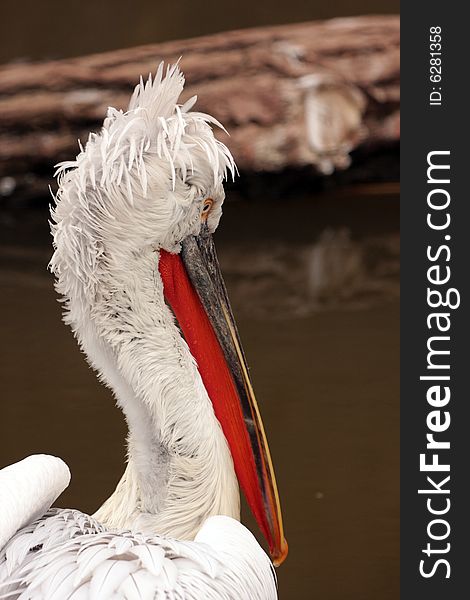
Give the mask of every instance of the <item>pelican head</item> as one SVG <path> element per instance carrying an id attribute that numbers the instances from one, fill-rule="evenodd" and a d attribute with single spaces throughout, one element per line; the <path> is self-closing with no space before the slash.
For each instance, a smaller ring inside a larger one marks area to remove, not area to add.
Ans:
<path id="1" fill-rule="evenodd" d="M 164 69 L 161 63 L 155 77 L 138 83 L 126 112 L 110 108 L 100 133 L 92 134 L 76 160 L 58 165 L 59 189 L 53 214 L 54 255 L 50 264 L 57 277 L 57 290 L 65 297 L 66 321 L 71 325 L 89 359 L 104 381 L 112 388 L 129 424 L 129 467 L 114 494 L 97 514 L 111 525 L 152 522 L 157 529 L 192 537 L 204 518 L 218 512 L 234 515 L 222 502 L 200 500 L 212 484 L 220 496 L 231 494 L 229 480 L 222 471 L 216 476 L 217 453 L 227 444 L 234 469 L 251 509 L 267 541 L 274 564 L 282 563 L 287 553 L 278 494 L 270 454 L 237 329 L 215 253 L 212 235 L 219 223 L 224 197 L 223 180 L 237 169 L 228 148 L 214 137 L 212 126 L 222 127 L 213 117 L 192 110 L 196 96 L 181 106 L 178 102 L 185 80 L 177 65 Z M 205 409 L 205 397 L 210 398 L 210 412 Z M 215 443 L 220 428 L 225 439 Z"/>

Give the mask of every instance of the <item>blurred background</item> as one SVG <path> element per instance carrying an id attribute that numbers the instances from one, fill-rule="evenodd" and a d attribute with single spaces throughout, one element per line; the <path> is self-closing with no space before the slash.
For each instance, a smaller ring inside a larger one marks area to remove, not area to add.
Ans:
<path id="1" fill-rule="evenodd" d="M 279 1 L 254 3 L 247 0 L 208 0 L 202 3 L 192 2 L 188 0 L 137 0 L 131 3 L 124 0 L 95 0 L 78 4 L 61 0 L 46 0 L 40 3 L 33 0 L 20 0 L 3 4 L 0 31 L 1 40 L 0 55 L 2 62 L 24 58 L 61 58 L 163 41 L 187 38 L 242 28 L 290 23 L 350 15 L 399 13 L 399 3 L 395 0 L 335 0 L 329 3 L 309 2 L 302 0 L 292 0 L 287 4 Z"/>
<path id="2" fill-rule="evenodd" d="M 398 1 L 270 2 L 132 2 L 98 0 L 80 4 L 48 0 L 44 2 L 21 1 L 4 4 L 0 30 L 0 174 L 0 294 L 2 395 L 0 427 L 0 467 L 38 451 L 59 455 L 70 465 L 73 480 L 58 504 L 92 512 L 110 494 L 123 471 L 126 432 L 123 417 L 84 360 L 68 328 L 61 321 L 61 311 L 47 266 L 52 250 L 47 220 L 54 161 L 76 156 L 76 139 L 102 121 L 108 101 L 125 102 L 136 69 L 181 53 L 190 91 L 198 94 L 203 107 L 228 124 L 240 172 L 237 182 L 228 184 L 224 217 L 215 238 L 266 427 L 276 468 L 290 555 L 278 571 L 280 599 L 381 600 L 398 598 L 399 272 L 398 102 L 395 21 L 342 21 L 265 34 L 271 26 L 342 17 L 399 13 Z M 255 33 L 209 38 L 207 42 L 164 44 L 125 58 L 63 63 L 60 59 L 253 27 L 260 28 Z M 234 81 L 242 98 L 261 89 L 244 113 L 228 101 L 225 79 L 231 79 L 239 47 L 245 53 Z M 69 95 L 83 88 L 96 95 L 72 111 Z M 91 81 L 82 69 L 98 64 L 100 77 Z M 266 87 L 282 106 L 277 113 L 263 94 Z M 116 64 L 133 64 L 128 73 L 110 74 Z M 217 48 L 204 64 L 204 47 Z M 277 50 L 287 62 L 270 60 Z M 245 521 L 255 531 L 250 514 Z"/>

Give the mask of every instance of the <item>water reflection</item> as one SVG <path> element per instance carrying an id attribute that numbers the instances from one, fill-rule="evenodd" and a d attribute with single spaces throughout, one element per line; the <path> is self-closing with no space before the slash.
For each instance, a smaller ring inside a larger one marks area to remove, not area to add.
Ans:
<path id="1" fill-rule="evenodd" d="M 399 238 L 397 233 L 377 237 L 368 236 L 359 241 L 353 240 L 351 230 L 345 227 L 337 229 L 327 228 L 311 243 L 286 244 L 282 242 L 266 244 L 261 242 L 248 244 L 242 242 L 224 247 L 221 256 L 221 266 L 230 286 L 233 302 L 238 306 L 240 311 L 267 318 L 291 318 L 309 315 L 317 311 L 336 309 L 356 310 L 370 308 L 399 297 Z"/>

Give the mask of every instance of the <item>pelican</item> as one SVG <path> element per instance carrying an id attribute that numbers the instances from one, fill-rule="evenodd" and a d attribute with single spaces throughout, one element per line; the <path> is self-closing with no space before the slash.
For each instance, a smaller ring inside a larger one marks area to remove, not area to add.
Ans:
<path id="1" fill-rule="evenodd" d="M 100 133 L 92 133 L 74 161 L 61 162 L 56 173 L 59 185 L 51 215 L 54 251 L 50 264 L 64 307 L 64 321 L 71 327 L 85 355 L 103 383 L 111 389 L 128 425 L 128 457 L 125 471 L 114 492 L 92 517 L 77 510 L 49 508 L 69 482 L 68 468 L 59 458 L 34 455 L 0 472 L 0 546 L 0 598 L 77 600 L 82 598 L 270 600 L 277 597 L 274 569 L 287 555 L 279 498 L 270 454 L 239 336 L 215 253 L 212 235 L 219 223 L 224 197 L 223 181 L 237 170 L 228 148 L 214 137 L 213 127 L 222 127 L 214 117 L 192 110 L 197 97 L 179 105 L 185 79 L 177 64 L 164 69 L 161 63 L 154 77 L 137 84 L 126 112 L 109 108 Z M 240 520 L 239 482 L 268 546 L 271 560 Z"/>

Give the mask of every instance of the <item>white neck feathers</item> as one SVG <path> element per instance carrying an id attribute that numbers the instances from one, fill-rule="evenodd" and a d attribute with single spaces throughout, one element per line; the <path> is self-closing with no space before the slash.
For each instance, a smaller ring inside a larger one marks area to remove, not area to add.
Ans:
<path id="1" fill-rule="evenodd" d="M 163 300 L 163 287 L 158 268 L 158 254 L 150 247 L 129 256 L 126 264 L 109 266 L 99 286 L 100 291 L 91 306 L 77 305 L 74 298 L 69 297 L 67 321 L 71 325 L 90 361 L 100 374 L 102 381 L 112 388 L 129 426 L 128 451 L 128 466 L 114 493 L 97 512 L 96 517 L 110 526 L 137 528 L 191 540 L 209 515 L 223 514 L 239 519 L 239 501 L 238 488 L 229 449 L 194 361 L 175 324 L 173 316 Z M 61 291 L 60 275 L 57 287 Z"/>

